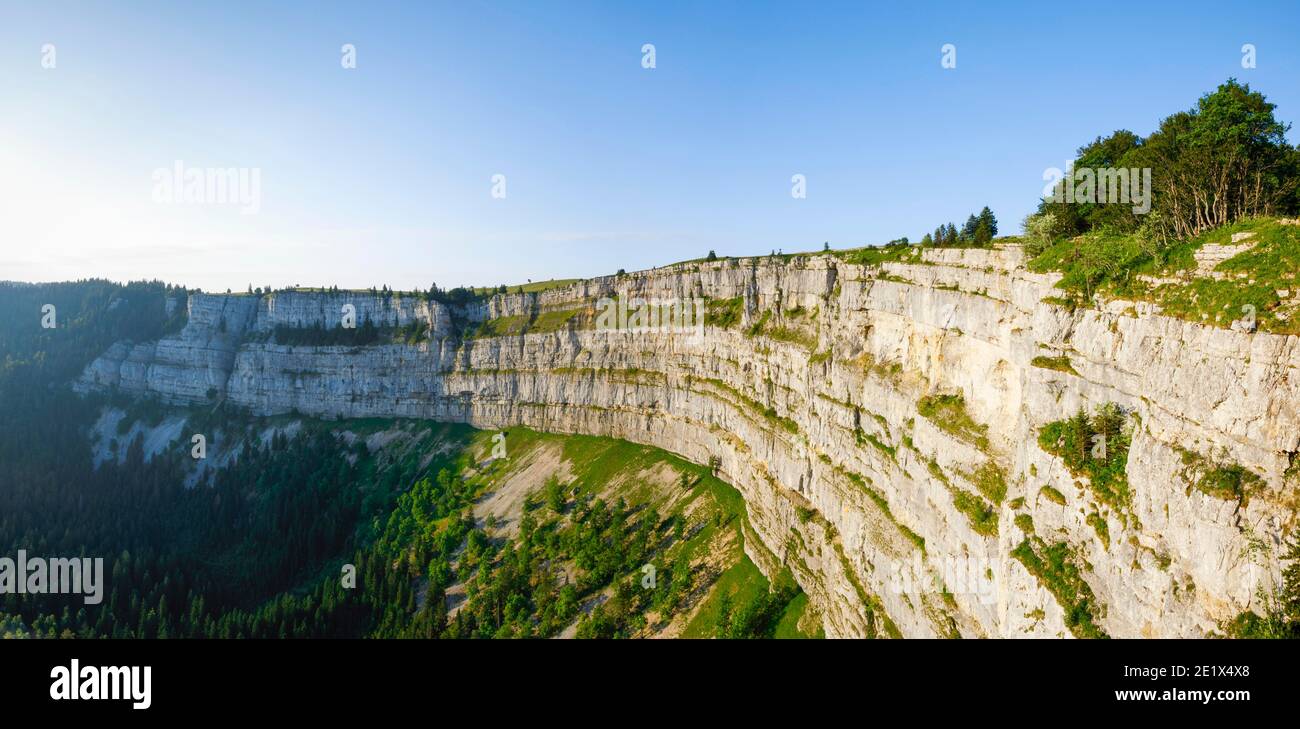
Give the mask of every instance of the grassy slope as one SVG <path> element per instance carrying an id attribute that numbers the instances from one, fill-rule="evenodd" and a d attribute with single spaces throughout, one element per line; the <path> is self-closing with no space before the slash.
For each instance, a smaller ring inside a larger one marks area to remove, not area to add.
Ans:
<path id="1" fill-rule="evenodd" d="M 1282 224 L 1276 219 L 1249 219 L 1209 231 L 1192 240 L 1176 243 L 1164 250 L 1155 253 L 1134 234 L 1091 233 L 1071 239 L 1058 241 L 1030 262 L 1031 269 L 1042 272 L 1058 271 L 1064 274 L 1059 286 L 1078 304 L 1094 293 L 1106 298 L 1120 298 L 1154 302 L 1168 315 L 1218 327 L 1227 327 L 1253 306 L 1260 330 L 1284 334 L 1300 334 L 1300 311 L 1296 307 L 1300 277 L 1300 226 Z M 1253 247 L 1219 264 L 1215 269 L 1224 278 L 1196 277 L 1194 253 L 1206 244 L 1230 245 L 1233 234 L 1251 232 Z M 1144 280 L 1143 276 L 1158 279 L 1177 279 L 1169 283 Z"/>
<path id="2" fill-rule="evenodd" d="M 541 449 L 559 445 L 563 452 L 563 467 L 537 476 L 535 499 L 541 500 L 541 491 L 549 477 L 564 470 L 574 491 L 611 502 L 622 498 L 631 506 L 653 507 L 666 519 L 682 516 L 689 525 L 683 538 L 667 545 L 653 561 L 669 565 L 684 557 L 694 565 L 693 589 L 698 599 L 689 600 L 676 616 L 662 616 L 647 634 L 666 628 L 673 617 L 687 620 L 684 637 L 712 637 L 718 634 L 719 601 L 722 594 L 731 595 L 734 606 L 768 593 L 771 585 L 744 553 L 742 525 L 748 521 L 743 499 L 734 488 L 712 475 L 709 470 L 664 450 L 606 437 L 550 434 L 514 427 L 508 431 L 509 456 L 508 462 L 486 470 L 473 479 L 486 494 L 488 482 L 499 482 L 508 477 L 512 468 L 524 468 Z M 477 431 L 465 451 L 469 464 L 491 452 L 491 432 Z M 807 605 L 806 595 L 796 593 L 795 598 L 804 598 L 792 616 L 796 623 Z M 783 632 L 801 637 L 796 627 L 787 626 Z M 685 489 L 679 480 L 684 476 L 691 486 Z"/>

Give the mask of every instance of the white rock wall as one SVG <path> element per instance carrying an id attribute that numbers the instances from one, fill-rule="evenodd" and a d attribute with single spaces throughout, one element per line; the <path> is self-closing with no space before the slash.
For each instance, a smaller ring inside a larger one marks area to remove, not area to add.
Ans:
<path id="1" fill-rule="evenodd" d="M 1277 578 L 1279 541 L 1295 527 L 1297 483 L 1284 477 L 1300 448 L 1300 347 L 1297 338 L 1215 329 L 1118 306 L 1072 312 L 1046 302 L 1055 278 L 1026 271 L 1019 248 L 927 251 L 915 262 L 858 267 L 827 256 L 726 260 L 599 278 L 538 294 L 500 295 L 458 312 L 417 297 L 289 292 L 260 297 L 194 295 L 185 331 L 156 343 L 114 346 L 87 369 L 78 386 L 156 395 L 175 404 L 207 402 L 213 392 L 262 415 L 294 411 L 329 417 L 402 416 L 464 421 L 485 429 L 518 425 L 563 432 L 603 434 L 662 447 L 701 463 L 718 456 L 721 472 L 746 498 L 754 534 L 795 575 L 823 617 L 828 636 L 1070 636 L 1060 601 L 1010 553 L 1025 538 L 1014 517 L 1029 514 L 1038 538 L 1067 544 L 1101 607 L 1097 625 L 1114 636 L 1201 636 L 1257 603 L 1259 589 Z M 745 297 L 743 324 L 728 331 L 709 327 L 703 334 L 605 332 L 574 328 L 544 334 L 463 340 L 454 322 L 580 307 L 612 294 L 629 298 Z M 1041 426 L 1106 402 L 1119 403 L 1139 419 L 1128 462 L 1132 513 L 1116 514 L 1036 442 Z M 358 347 L 288 347 L 250 335 L 287 325 L 334 324 L 344 302 L 383 325 L 428 324 L 429 342 Z M 1244 508 L 1188 488 L 1176 446 L 1225 455 L 1263 476 L 1268 488 Z M 955 506 L 952 488 L 976 491 L 966 476 L 991 461 L 1005 472 L 1009 493 L 997 511 L 997 534 L 981 535 Z M 933 392 L 962 392 L 971 416 L 988 428 L 988 447 L 976 447 L 917 414 L 917 400 Z M 763 314 L 803 338 L 749 336 L 743 331 Z M 1031 365 L 1039 355 L 1068 356 L 1077 375 Z M 1087 516 L 1104 518 L 1110 537 L 1104 544 Z M 1045 485 L 1065 496 L 1064 506 L 1041 496 Z M 901 582 L 911 564 L 926 578 Z"/>

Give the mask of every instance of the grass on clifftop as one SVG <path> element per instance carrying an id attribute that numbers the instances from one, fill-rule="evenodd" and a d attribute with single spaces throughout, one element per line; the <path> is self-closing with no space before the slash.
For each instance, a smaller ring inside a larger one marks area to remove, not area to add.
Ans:
<path id="1" fill-rule="evenodd" d="M 1137 234 L 1090 233 L 1052 243 L 1028 264 L 1036 272 L 1059 271 L 1064 276 L 1057 286 L 1067 292 L 1066 301 L 1074 305 L 1086 305 L 1094 296 L 1149 301 L 1160 306 L 1166 315 L 1224 328 L 1253 310 L 1259 329 L 1281 334 L 1300 334 L 1300 290 L 1300 226 L 1284 224 L 1277 218 L 1246 219 L 1161 248 Z M 1239 242 L 1253 247 L 1219 264 L 1214 270 L 1224 278 L 1194 277 L 1196 251 L 1207 245 L 1232 245 L 1233 234 L 1253 232 L 1253 237 Z M 1170 283 L 1152 283 L 1139 277 L 1179 279 Z"/>
<path id="2" fill-rule="evenodd" d="M 882 263 L 889 262 L 919 263 L 921 258 L 921 247 L 908 244 L 892 244 L 883 246 L 861 248 L 843 251 L 835 251 L 834 255 L 847 263 L 861 265 L 878 265 Z"/>
<path id="3" fill-rule="evenodd" d="M 508 294 L 525 293 L 538 293 L 553 289 L 565 287 L 579 282 L 584 279 L 572 278 L 570 279 L 559 279 L 521 284 L 506 287 Z M 477 287 L 472 290 L 478 296 L 487 296 L 498 292 L 499 287 Z"/>

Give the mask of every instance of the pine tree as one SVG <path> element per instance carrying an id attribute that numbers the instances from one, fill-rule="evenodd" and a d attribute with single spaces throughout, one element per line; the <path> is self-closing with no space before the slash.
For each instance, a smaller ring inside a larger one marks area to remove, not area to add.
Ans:
<path id="1" fill-rule="evenodd" d="M 996 218 L 988 206 L 984 206 L 978 216 L 978 221 L 983 224 L 988 228 L 990 234 L 990 238 L 996 237 L 998 232 L 998 227 Z"/>

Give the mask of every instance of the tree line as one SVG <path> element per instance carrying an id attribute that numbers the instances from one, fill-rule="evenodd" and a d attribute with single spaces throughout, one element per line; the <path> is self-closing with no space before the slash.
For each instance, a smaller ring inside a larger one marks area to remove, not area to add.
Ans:
<path id="1" fill-rule="evenodd" d="M 998 221 L 988 206 L 984 206 L 980 212 L 970 215 L 960 230 L 951 222 L 937 227 L 933 233 L 926 234 L 921 241 L 922 246 L 988 246 L 998 233 Z M 906 238 L 901 241 L 907 243 Z"/>
<path id="2" fill-rule="evenodd" d="M 1096 199 L 1095 191 L 1071 195 L 1065 192 L 1075 184 L 1073 179 L 1062 179 L 1040 203 L 1037 212 L 1024 222 L 1025 231 L 1038 240 L 1070 237 L 1098 229 L 1117 233 L 1140 232 L 1153 245 L 1162 247 L 1243 218 L 1293 214 L 1300 210 L 1300 151 L 1285 140 L 1290 126 L 1274 118 L 1275 105 L 1248 85 L 1231 78 L 1213 91 L 1202 96 L 1192 108 L 1168 116 L 1145 138 L 1123 128 L 1078 148 L 1074 170 L 1101 170 L 1106 169 L 1151 170 L 1150 211 L 1135 211 L 1132 205 Z M 1098 181 L 1085 179 L 1080 184 L 1097 185 Z"/>

